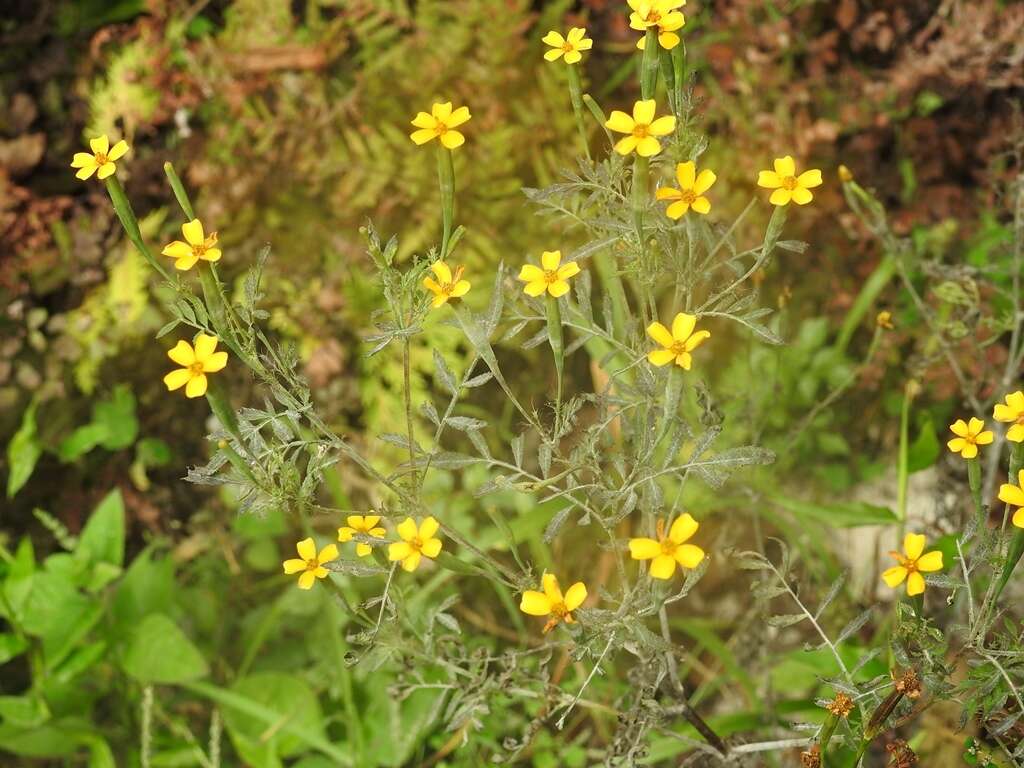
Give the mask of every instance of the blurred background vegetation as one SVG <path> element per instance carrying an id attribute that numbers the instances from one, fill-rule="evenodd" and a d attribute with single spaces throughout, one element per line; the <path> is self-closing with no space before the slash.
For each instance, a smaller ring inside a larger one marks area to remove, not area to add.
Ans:
<path id="1" fill-rule="evenodd" d="M 224 248 L 222 276 L 241 276 L 264 243 L 272 244 L 263 305 L 277 337 L 294 341 L 322 411 L 335 429 L 373 452 L 368 436 L 402 431 L 401 364 L 391 356 L 366 357 L 370 314 L 380 303 L 359 229 L 370 217 L 382 233 L 400 233 L 402 259 L 433 243 L 439 218 L 434 165 L 407 139 L 408 119 L 438 96 L 471 106 L 469 141 L 456 157 L 460 219 L 469 226 L 460 256 L 473 276 L 569 243 L 527 204 L 519 189 L 550 184 L 572 163 L 576 137 L 560 67 L 544 63 L 540 39 L 548 29 L 584 24 L 597 43 L 584 68 L 585 87 L 608 109 L 632 102 L 635 35 L 618 0 L 11 0 L 0 20 L 0 328 L 0 462 L 0 617 L 24 610 L 33 620 L 17 631 L 0 618 L 0 764 L 136 765 L 144 738 L 154 765 L 210 765 L 217 749 L 227 765 L 483 765 L 523 720 L 495 693 L 469 742 L 439 726 L 441 701 L 427 690 L 397 702 L 373 669 L 347 666 L 344 633 L 325 590 L 301 594 L 278 572 L 300 526 L 282 516 L 239 517 L 229 496 L 183 482 L 185 467 L 206 461 L 207 405 L 164 392 L 165 345 L 152 339 L 166 320 L 145 263 L 124 239 L 101 185 L 78 183 L 67 166 L 87 135 L 125 136 L 133 150 L 119 170 L 151 242 L 169 242 L 179 226 L 161 169 L 171 159 Z M 690 0 L 685 37 L 701 125 L 712 141 L 702 164 L 719 172 L 715 207 L 739 212 L 754 192 L 755 172 L 788 151 L 827 178 L 813 204 L 791 216 L 787 236 L 810 242 L 807 252 L 783 254 L 761 289 L 782 311 L 772 329 L 788 344 L 768 349 L 737 337 L 717 342 L 730 352 L 707 373 L 739 438 L 775 449 L 780 461 L 758 472 L 753 486 L 772 500 L 751 516 L 741 492 L 692 501 L 707 514 L 721 512 L 781 530 L 796 549 L 819 549 L 828 527 L 890 522 L 907 474 L 921 473 L 919 504 L 928 508 L 963 468 L 939 456 L 945 423 L 973 399 L 987 401 L 1004 359 L 1005 308 L 989 285 L 1013 238 L 1005 185 L 1017 172 L 1018 104 L 1024 87 L 1024 11 L 1018 2 L 904 0 Z M 747 668 L 753 629 L 709 608 L 729 578 L 711 573 L 679 628 L 692 639 L 690 675 L 701 700 L 730 699 L 728 732 L 765 724 L 769 710 Z M 795 643 L 757 664 L 788 701 L 769 718 L 812 717 L 820 663 Z M 563 731 L 539 731 L 523 759 L 537 766 L 588 765 L 587 748 L 608 736 L 607 714 L 587 710 Z M 835 173 L 841 162 L 886 206 L 891 239 L 878 238 L 847 208 Z M 511 628 L 488 594 L 465 594 L 454 616 L 500 645 Z M 332 505 L 368 509 L 376 492 L 343 468 L 330 485 Z M 896 242 L 934 323 L 886 265 Z M 413 355 L 415 402 L 432 386 L 431 349 Z M 623 673 L 592 683 L 589 699 L 613 706 Z M 462 354 L 456 333 L 442 327 L 428 337 L 450 360 Z M 804 565 L 826 587 L 842 558 L 830 554 Z M 538 548 L 546 517 L 525 515 L 515 531 Z M 543 398 L 549 383 L 540 376 L 520 383 L 523 401 Z M 669 739 L 652 745 L 649 761 L 669 760 L 684 747 Z M 240 375 L 229 383 L 237 405 L 253 399 L 252 382 Z M 873 346 L 875 314 L 891 310 L 894 324 Z M 546 353 L 542 349 L 504 352 L 528 367 Z M 902 437 L 909 464 L 900 479 L 892 470 Z M 554 682 L 578 686 L 579 670 L 563 668 Z M 762 232 L 768 213 L 763 207 L 743 225 Z M 849 611 L 874 592 L 873 570 Z M 958 761 L 963 737 L 946 745 Z"/>

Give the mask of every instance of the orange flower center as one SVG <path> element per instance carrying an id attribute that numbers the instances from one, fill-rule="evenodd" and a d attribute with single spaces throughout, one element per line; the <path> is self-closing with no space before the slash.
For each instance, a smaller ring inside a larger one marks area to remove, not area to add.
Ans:
<path id="1" fill-rule="evenodd" d="M 313 571 L 317 570 L 319 566 L 319 561 L 315 558 L 313 558 L 308 560 L 307 559 L 306 568 L 307 571 Z"/>
<path id="2" fill-rule="evenodd" d="M 910 559 L 901 553 L 895 551 L 889 552 L 896 560 L 900 566 L 904 568 L 910 573 L 918 572 L 917 560 Z"/>
<path id="3" fill-rule="evenodd" d="M 796 177 L 792 176 L 782 177 L 781 182 L 782 188 L 791 191 L 797 189 L 799 185 Z"/>
<path id="4" fill-rule="evenodd" d="M 546 270 L 544 273 L 544 281 L 549 285 L 554 283 L 558 281 L 559 279 L 557 270 Z"/>
<path id="5" fill-rule="evenodd" d="M 204 373 L 204 368 L 203 363 L 199 361 L 196 361 L 188 366 L 188 370 L 194 375 L 199 375 Z"/>
<path id="6" fill-rule="evenodd" d="M 646 21 L 652 25 L 657 25 L 661 20 L 661 13 L 656 10 L 652 10 L 648 12 Z"/>
<path id="7" fill-rule="evenodd" d="M 561 50 L 566 53 L 571 52 L 575 49 L 572 43 L 567 41 L 562 45 Z"/>
<path id="8" fill-rule="evenodd" d="M 680 190 L 680 200 L 688 204 L 692 204 L 696 199 L 698 195 L 691 189 L 686 190 Z"/>
<path id="9" fill-rule="evenodd" d="M 685 343 L 681 341 L 675 341 L 670 349 L 676 356 L 680 355 L 686 352 Z"/>
<path id="10" fill-rule="evenodd" d="M 422 551 L 423 543 L 420 537 L 416 536 L 408 542 L 409 546 L 415 551 Z"/>
<path id="11" fill-rule="evenodd" d="M 94 159 L 97 164 L 101 166 L 108 162 L 108 158 L 106 153 L 98 152 L 94 154 Z"/>
<path id="12" fill-rule="evenodd" d="M 444 122 L 440 120 L 435 118 L 436 122 L 434 130 L 437 136 L 442 136 L 448 131 L 448 127 Z"/>
<path id="13" fill-rule="evenodd" d="M 633 136 L 639 139 L 646 138 L 649 134 L 649 125 L 643 124 L 635 124 L 632 133 Z"/>
<path id="14" fill-rule="evenodd" d="M 679 545 L 670 539 L 665 538 L 660 541 L 662 553 L 669 556 L 674 556 L 675 553 Z"/>

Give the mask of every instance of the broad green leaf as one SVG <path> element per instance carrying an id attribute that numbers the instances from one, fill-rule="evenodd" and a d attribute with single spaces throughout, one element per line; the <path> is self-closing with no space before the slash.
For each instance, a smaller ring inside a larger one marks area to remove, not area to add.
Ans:
<path id="1" fill-rule="evenodd" d="M 299 676 L 273 672 L 264 672 L 243 677 L 232 686 L 232 692 L 273 712 L 275 716 L 275 722 L 268 724 L 264 719 L 244 710 L 228 705 L 223 710 L 225 725 L 236 747 L 254 763 L 266 764 L 270 758 L 294 756 L 308 750 L 308 745 L 300 736 L 280 727 L 286 722 L 322 739 L 324 726 L 320 705 L 312 689 Z"/>
<path id="2" fill-rule="evenodd" d="M 8 444 L 7 449 L 9 472 L 7 487 L 7 497 L 12 498 L 23 487 L 30 477 L 42 452 L 42 447 L 37 436 L 35 415 L 37 406 L 34 400 L 22 415 L 21 425 Z"/>
<path id="3" fill-rule="evenodd" d="M 932 418 L 928 417 L 923 422 L 917 438 L 908 446 L 907 459 L 908 473 L 914 473 L 932 466 L 938 459 L 941 454 L 941 449 Z"/>
<path id="4" fill-rule="evenodd" d="M 148 616 L 131 634 L 121 660 L 125 672 L 143 684 L 175 684 L 197 679 L 206 675 L 208 668 L 205 660 L 199 651 L 173 621 L 167 615 L 154 613 Z"/>
<path id="5" fill-rule="evenodd" d="M 120 491 L 115 489 L 104 498 L 92 513 L 80 535 L 76 555 L 89 563 L 107 563 L 117 566 L 122 566 L 124 555 L 125 526 L 123 502 Z"/>

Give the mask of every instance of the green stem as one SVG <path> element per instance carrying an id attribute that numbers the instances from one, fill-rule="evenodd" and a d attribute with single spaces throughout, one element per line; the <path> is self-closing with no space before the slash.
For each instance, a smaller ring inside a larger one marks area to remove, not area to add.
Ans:
<path id="1" fill-rule="evenodd" d="M 576 65 L 568 65 L 568 80 L 570 96 L 573 109 L 584 152 L 588 161 L 592 160 L 590 152 L 584 120 L 582 86 L 579 71 Z"/>
<path id="2" fill-rule="evenodd" d="M 610 299 L 612 311 L 611 324 L 613 337 L 618 341 L 623 341 L 626 337 L 626 332 L 629 314 L 629 307 L 623 283 L 619 274 L 617 263 L 613 255 L 606 250 L 602 249 L 596 252 L 592 258 L 603 286 Z"/>
<path id="3" fill-rule="evenodd" d="M 454 169 L 452 152 L 439 144 L 437 150 L 437 161 L 439 184 L 441 200 L 443 229 L 441 250 L 439 257 L 443 261 L 447 256 L 454 215 Z"/>
<path id="4" fill-rule="evenodd" d="M 675 417 L 678 412 L 685 382 L 685 376 L 683 370 L 672 363 L 669 371 L 665 391 L 665 400 L 662 424 L 651 450 L 656 450 L 665 437 L 671 435 Z M 663 468 L 668 465 L 673 457 L 667 454 L 663 460 Z"/>
<path id="5" fill-rule="evenodd" d="M 1007 554 L 1005 562 L 991 599 L 991 605 L 996 605 L 1000 594 L 1012 575 L 1024 552 L 1024 528 L 1016 527 Z M 1009 478 L 1011 483 L 1015 481 L 1020 471 L 1024 466 L 1024 443 L 1015 443 L 1011 451 L 1009 470 Z M 1007 504 L 1007 514 L 1009 506 Z"/>
<path id="6" fill-rule="evenodd" d="M 144 241 L 134 212 L 121 184 L 116 175 L 110 175 L 105 181 L 106 188 L 116 213 L 128 238 L 149 263 L 155 269 L 167 280 L 171 280 L 170 276 L 162 264 L 158 262 Z"/>
<path id="7" fill-rule="evenodd" d="M 671 57 L 673 69 L 673 83 L 676 94 L 675 96 L 677 116 L 682 114 L 683 96 L 686 74 L 685 59 L 686 55 L 685 44 L 681 41 L 671 52 Z M 677 119 L 677 131 L 680 126 L 680 121 Z"/>
<path id="8" fill-rule="evenodd" d="M 559 427 L 559 423 L 561 411 L 563 384 L 564 356 L 564 345 L 562 324 L 560 310 L 557 298 L 548 294 L 546 298 L 546 315 L 548 336 L 553 355 L 557 378 L 556 413 L 556 432 Z"/>
<path id="9" fill-rule="evenodd" d="M 164 170 L 176 199 L 188 219 L 193 220 L 197 218 L 188 195 L 183 185 L 172 164 L 169 161 L 164 163 Z"/>
<path id="10" fill-rule="evenodd" d="M 905 387 L 901 410 L 899 439 L 897 516 L 900 521 L 900 533 L 902 534 L 906 519 L 907 495 L 909 472 L 909 416 L 911 404 L 917 387 L 916 382 L 910 380 Z"/>
<path id="11" fill-rule="evenodd" d="M 897 266 L 895 256 L 887 253 L 864 283 L 858 295 L 850 309 L 847 313 L 834 346 L 839 353 L 844 353 L 854 333 L 861 323 L 871 305 L 890 282 L 895 275 Z"/>
<path id="12" fill-rule="evenodd" d="M 671 52 L 659 47 L 658 59 L 662 78 L 665 83 L 670 109 L 674 114 L 678 114 L 679 110 L 679 104 L 677 100 L 677 89 L 675 81 L 675 71 Z"/>
<path id="13" fill-rule="evenodd" d="M 641 81 L 641 92 L 643 100 L 653 99 L 657 85 L 658 67 L 658 54 L 659 46 L 656 26 L 649 26 L 646 31 L 645 44 L 642 58 Z"/>
<path id="14" fill-rule="evenodd" d="M 967 460 L 968 474 L 969 484 L 977 518 L 977 523 L 980 531 L 984 530 L 986 523 L 986 518 L 982 495 L 982 489 L 981 468 L 979 459 L 975 457 Z"/>
<path id="15" fill-rule="evenodd" d="M 826 760 L 827 748 L 837 726 L 839 720 L 838 716 L 830 712 L 822 726 L 819 738 L 820 760 L 820 766 L 823 768 L 827 765 Z"/>
<path id="16" fill-rule="evenodd" d="M 635 154 L 632 178 L 632 206 L 635 226 L 641 252 L 645 247 L 644 224 L 644 215 L 648 202 L 649 166 L 649 159 Z"/>

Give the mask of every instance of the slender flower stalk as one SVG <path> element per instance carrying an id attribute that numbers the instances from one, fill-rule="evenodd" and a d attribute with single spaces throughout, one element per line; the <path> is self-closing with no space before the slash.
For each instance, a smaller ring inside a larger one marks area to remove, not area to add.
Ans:
<path id="1" fill-rule="evenodd" d="M 438 174 L 442 213 L 442 241 L 439 259 L 444 260 L 448 254 L 448 246 L 450 241 L 454 216 L 454 191 L 455 187 L 454 166 L 452 152 L 440 144 L 437 149 L 437 158 Z"/>
<path id="2" fill-rule="evenodd" d="M 578 130 L 585 155 L 588 161 L 592 161 L 583 114 L 583 98 L 582 85 L 579 70 L 574 66 L 569 66 L 567 70 L 569 93 Z"/>

